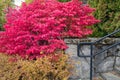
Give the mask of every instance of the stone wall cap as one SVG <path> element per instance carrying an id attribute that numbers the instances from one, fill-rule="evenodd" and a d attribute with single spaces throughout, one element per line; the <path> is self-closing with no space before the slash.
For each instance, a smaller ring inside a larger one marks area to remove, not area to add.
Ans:
<path id="1" fill-rule="evenodd" d="M 64 40 L 66 44 L 77 44 L 81 42 L 94 42 L 100 39 L 101 38 L 81 38 L 83 39 L 77 38 L 65 38 Z M 112 44 L 116 42 L 120 41 L 120 38 L 107 38 L 103 40 L 98 44 L 106 44 L 104 45 L 109 44 L 107 45 Z"/>

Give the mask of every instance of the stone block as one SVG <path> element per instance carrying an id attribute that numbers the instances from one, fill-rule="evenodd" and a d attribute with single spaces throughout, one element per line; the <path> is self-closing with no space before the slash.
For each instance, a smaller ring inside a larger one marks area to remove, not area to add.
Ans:
<path id="1" fill-rule="evenodd" d="M 116 60 L 116 66 L 120 66 L 120 57 L 117 57 Z"/>
<path id="2" fill-rule="evenodd" d="M 77 57 L 77 45 L 71 44 L 66 45 L 68 46 L 68 49 L 64 52 L 68 53 L 71 57 L 75 56 L 73 57 Z"/>
<path id="3" fill-rule="evenodd" d="M 113 59 L 116 59 L 112 57 L 108 57 L 108 58 L 102 61 L 97 67 L 98 72 L 107 72 L 113 70 L 114 61 L 116 61 Z"/>

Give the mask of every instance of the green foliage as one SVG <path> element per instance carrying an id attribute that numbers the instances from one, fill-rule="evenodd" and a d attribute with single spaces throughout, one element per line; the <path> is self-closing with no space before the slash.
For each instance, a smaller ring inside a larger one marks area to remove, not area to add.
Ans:
<path id="1" fill-rule="evenodd" d="M 13 4 L 13 1 L 11 0 L 0 0 L 0 30 L 4 30 L 3 29 L 2 27 L 5 22 L 5 9 L 7 11 L 9 6 L 10 8 Z"/>
<path id="2" fill-rule="evenodd" d="M 24 1 L 28 4 L 32 2 L 34 0 L 26 0 Z"/>
<path id="3" fill-rule="evenodd" d="M 68 59 L 68 55 L 64 54 L 60 54 L 60 55 L 58 54 L 54 55 L 54 58 L 53 55 L 50 55 L 43 58 L 40 58 L 36 60 L 24 60 L 22 59 L 18 56 L 9 56 L 4 54 L 0 54 L 0 80 L 68 80 L 68 79 L 70 75 L 71 74 L 69 70 L 72 69 L 71 65 L 67 63 Z"/>
<path id="4" fill-rule="evenodd" d="M 30 3 L 34 0 L 25 0 L 25 2 L 29 4 Z M 61 2 L 67 2 L 72 0 L 57 0 Z"/>
<path id="5" fill-rule="evenodd" d="M 57 0 L 61 2 L 67 2 L 72 0 Z"/>
<path id="6" fill-rule="evenodd" d="M 101 37 L 110 33 L 113 32 L 113 31 L 118 29 L 119 27 L 120 29 L 120 7 L 119 3 L 120 5 L 120 0 L 88 0 L 88 4 L 90 4 L 90 6 L 96 8 L 96 10 L 94 14 L 94 15 L 97 19 L 101 20 L 101 22 L 97 24 L 92 27 L 94 31 L 92 35 L 90 36 L 97 37 Z M 115 35 L 115 37 L 119 37 L 120 35 L 120 34 L 116 34 L 118 35 Z"/>

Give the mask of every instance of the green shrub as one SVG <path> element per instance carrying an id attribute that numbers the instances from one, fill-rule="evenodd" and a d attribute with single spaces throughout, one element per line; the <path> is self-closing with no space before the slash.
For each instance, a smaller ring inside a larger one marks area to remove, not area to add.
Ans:
<path id="1" fill-rule="evenodd" d="M 67 2 L 72 0 L 57 0 L 61 2 Z M 26 3 L 30 3 L 34 0 L 25 0 Z"/>
<path id="2" fill-rule="evenodd" d="M 94 14 L 94 15 L 97 19 L 101 20 L 101 22 L 97 24 L 92 27 L 94 31 L 94 32 L 91 36 L 95 37 L 99 37 L 104 36 L 114 31 L 114 30 L 118 30 L 116 29 L 120 28 L 120 7 L 119 3 L 120 5 L 120 0 L 88 0 L 88 4 L 90 4 L 90 6 L 96 8 L 96 10 Z M 119 37 L 120 35 L 120 34 L 116 34 L 118 35 L 115 35 L 115 37 Z"/>
<path id="3" fill-rule="evenodd" d="M 61 2 L 67 2 L 72 0 L 57 0 Z"/>
<path id="4" fill-rule="evenodd" d="M 43 58 L 40 58 L 36 60 L 25 60 L 21 59 L 18 55 L 17 57 L 15 56 L 9 56 L 4 54 L 0 54 L 0 80 L 67 80 L 69 78 L 70 74 L 71 74 L 69 70 L 72 69 L 72 66 L 71 66 L 67 63 L 68 59 L 68 55 L 64 54 L 60 54 L 50 55 Z"/>
<path id="5" fill-rule="evenodd" d="M 0 0 L 0 30 L 3 30 L 3 25 L 5 22 L 5 10 L 10 10 L 8 8 L 12 6 L 13 6 L 13 1 L 11 0 Z"/>
<path id="6" fill-rule="evenodd" d="M 34 0 L 26 0 L 24 1 L 28 4 L 32 2 Z"/>

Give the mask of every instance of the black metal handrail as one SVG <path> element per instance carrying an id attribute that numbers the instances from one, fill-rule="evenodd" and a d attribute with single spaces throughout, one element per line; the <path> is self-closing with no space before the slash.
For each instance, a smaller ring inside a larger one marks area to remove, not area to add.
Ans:
<path id="1" fill-rule="evenodd" d="M 101 54 L 107 50 L 111 49 L 111 48 L 120 44 L 120 42 L 119 42 L 117 43 L 116 43 L 108 47 L 97 53 L 93 55 L 94 57 L 100 54 Z"/>
<path id="2" fill-rule="evenodd" d="M 78 57 L 90 57 L 90 80 L 93 80 L 93 75 L 92 77 L 93 73 L 93 69 L 92 71 L 93 67 L 93 57 L 97 56 L 97 55 L 101 54 L 107 50 L 113 48 L 115 46 L 119 45 L 120 43 L 120 42 L 114 44 L 110 46 L 99 52 L 95 54 L 93 54 L 93 44 L 94 46 L 97 42 L 98 43 L 103 40 L 110 36 L 111 36 L 119 32 L 120 32 L 120 29 L 117 30 L 105 36 L 94 42 L 82 42 L 77 45 L 77 53 Z M 80 54 L 80 50 L 79 50 L 81 47 L 81 45 L 89 45 L 90 47 L 90 55 L 82 55 Z"/>
<path id="3" fill-rule="evenodd" d="M 94 44 L 99 42 L 107 38 L 108 37 L 113 35 L 119 32 L 120 32 L 120 29 L 116 30 L 113 32 L 105 36 L 98 40 L 94 42 Z"/>

